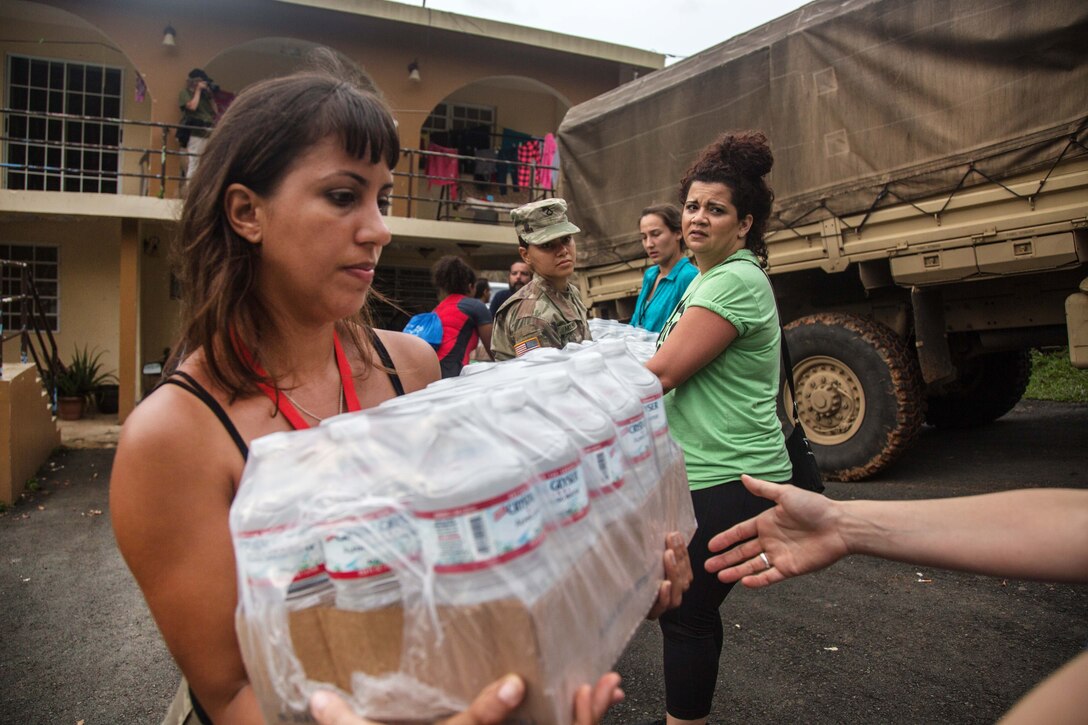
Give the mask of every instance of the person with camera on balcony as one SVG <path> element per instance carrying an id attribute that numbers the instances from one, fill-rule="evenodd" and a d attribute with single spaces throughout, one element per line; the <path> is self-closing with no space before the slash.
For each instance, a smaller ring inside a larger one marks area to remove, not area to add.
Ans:
<path id="1" fill-rule="evenodd" d="M 186 149 L 187 159 L 185 179 L 192 179 L 212 128 L 218 115 L 218 109 L 213 95 L 219 88 L 203 69 L 195 68 L 189 72 L 186 86 L 179 94 L 178 104 L 182 113 L 181 126 L 177 132 L 179 144 Z"/>

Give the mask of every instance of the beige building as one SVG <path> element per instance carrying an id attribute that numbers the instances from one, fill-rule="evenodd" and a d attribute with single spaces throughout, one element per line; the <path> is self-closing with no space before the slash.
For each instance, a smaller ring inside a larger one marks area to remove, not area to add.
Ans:
<path id="1" fill-rule="evenodd" d="M 236 93 L 257 80 L 291 72 L 316 45 L 333 48 L 363 66 L 392 105 L 405 151 L 397 171 L 396 203 L 390 221 L 395 243 L 385 252 L 376 285 L 411 311 L 434 302 L 426 269 L 441 253 L 463 253 L 478 270 L 503 270 L 516 256 L 516 239 L 504 212 L 513 205 L 554 193 L 545 160 L 529 154 L 526 166 L 487 162 L 529 141 L 542 145 L 570 107 L 664 65 L 661 54 L 380 0 L 4 0 L 0 5 L 0 60 L 3 72 L 3 172 L 0 181 L 0 258 L 29 262 L 62 358 L 69 359 L 75 346 L 96 347 L 120 380 L 120 412 L 122 420 L 141 397 L 141 364 L 159 359 L 176 335 L 177 311 L 168 254 L 178 212 L 184 162 L 171 125 L 179 123 L 178 95 L 191 68 L 203 68 L 225 94 Z M 452 163 L 456 177 L 449 185 L 436 185 L 428 172 Z M 5 295 L 18 293 L 16 266 L 2 266 Z M 20 324 L 13 305 L 4 305 L 5 333 Z M 16 363 L 20 354 L 18 340 L 4 344 L 3 360 Z M 462 160 L 427 154 L 432 144 L 457 151 Z M 385 309 L 386 322 L 396 325 L 398 313 Z"/>

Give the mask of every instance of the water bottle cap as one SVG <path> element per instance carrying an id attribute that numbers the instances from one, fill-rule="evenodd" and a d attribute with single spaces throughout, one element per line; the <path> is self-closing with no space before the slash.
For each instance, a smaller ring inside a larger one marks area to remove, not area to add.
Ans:
<path id="1" fill-rule="evenodd" d="M 257 438 L 250 442 L 249 446 L 250 454 L 255 457 L 267 456 L 286 449 L 290 443 L 289 435 L 292 433 L 288 431 L 281 431 Z"/>
<path id="2" fill-rule="evenodd" d="M 595 372 L 604 369 L 604 359 L 602 355 L 595 351 L 584 351 L 572 358 L 575 369 L 580 372 Z"/>
<path id="3" fill-rule="evenodd" d="M 507 412 L 518 412 L 527 404 L 527 398 L 524 388 L 517 386 L 506 387 L 493 393 L 491 397 L 491 401 L 497 410 Z"/>
<path id="4" fill-rule="evenodd" d="M 627 347 L 625 342 L 620 338 L 609 338 L 599 341 L 598 346 L 601 353 L 605 355 L 618 355 L 627 353 Z"/>
<path id="5" fill-rule="evenodd" d="M 322 423 L 322 427 L 326 429 L 330 437 L 336 441 L 345 441 L 369 435 L 371 428 L 371 421 L 367 415 L 352 415 L 330 420 Z"/>
<path id="6" fill-rule="evenodd" d="M 566 371 L 560 370 L 553 370 L 542 374 L 537 380 L 539 387 L 545 392 L 554 393 L 568 389 L 572 381 L 570 375 Z"/>

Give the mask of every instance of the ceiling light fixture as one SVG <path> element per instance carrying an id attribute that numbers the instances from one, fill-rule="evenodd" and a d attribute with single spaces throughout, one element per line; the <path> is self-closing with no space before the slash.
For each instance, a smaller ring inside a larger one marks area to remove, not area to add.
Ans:
<path id="1" fill-rule="evenodd" d="M 163 34 L 162 45 L 169 47 L 176 47 L 176 31 L 169 23 L 164 29 Z"/>
<path id="2" fill-rule="evenodd" d="M 418 61 L 414 59 L 408 66 L 408 77 L 410 81 L 417 83 L 421 82 L 421 76 Z"/>

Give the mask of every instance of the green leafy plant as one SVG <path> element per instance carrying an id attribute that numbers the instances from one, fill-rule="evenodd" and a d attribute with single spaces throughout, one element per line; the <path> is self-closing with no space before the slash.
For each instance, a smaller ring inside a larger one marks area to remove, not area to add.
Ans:
<path id="1" fill-rule="evenodd" d="M 58 373 L 53 381 L 60 397 L 80 397 L 89 399 L 100 386 L 118 382 L 115 373 L 103 371 L 101 362 L 102 352 L 90 349 L 85 345 L 81 350 L 77 345 L 71 360 L 65 368 Z"/>
<path id="2" fill-rule="evenodd" d="M 1080 370 L 1073 367 L 1069 361 L 1067 348 L 1046 351 L 1032 350 L 1032 375 L 1024 397 L 1031 399 L 1049 400 L 1069 402 L 1088 402 L 1088 370 Z"/>

